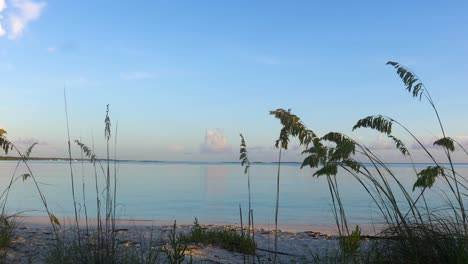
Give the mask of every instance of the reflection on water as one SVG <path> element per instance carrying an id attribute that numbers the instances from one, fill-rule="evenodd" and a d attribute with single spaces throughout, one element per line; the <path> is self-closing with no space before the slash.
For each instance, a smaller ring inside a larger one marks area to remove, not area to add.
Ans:
<path id="1" fill-rule="evenodd" d="M 175 219 L 183 223 L 190 223 L 195 216 L 203 223 L 239 223 L 238 207 L 240 203 L 245 213 L 248 207 L 247 178 L 240 164 L 200 163 L 158 163 L 120 162 L 118 169 L 118 216 L 123 218 L 156 220 L 168 222 Z M 331 202 L 325 178 L 313 178 L 311 169 L 300 169 L 298 164 L 286 164 L 282 168 L 280 194 L 279 223 L 283 225 L 333 224 L 333 218 L 330 208 Z M 60 217 L 71 217 L 73 213 L 69 168 L 67 162 L 30 162 L 30 166 L 46 198 L 52 212 Z M 257 224 L 267 225 L 274 223 L 274 213 L 276 189 L 276 164 L 252 164 L 251 172 L 252 206 Z M 360 185 L 352 177 L 339 173 L 338 180 L 344 203 L 351 222 L 373 222 L 379 219 L 376 209 L 368 196 Z M 11 191 L 7 207 L 10 213 L 23 212 L 28 215 L 44 216 L 43 208 L 33 181 L 18 178 Z M 96 194 L 94 190 L 95 176 L 93 167 L 88 163 L 81 170 L 81 163 L 74 163 L 75 181 L 80 212 L 83 215 L 85 203 L 81 192 L 82 176 L 85 180 L 86 208 L 90 216 L 96 215 Z M 405 186 L 411 187 L 415 179 L 412 167 L 404 164 L 393 164 L 392 168 Z M 0 192 L 6 187 L 15 169 L 17 162 L 0 162 Z M 16 176 L 27 172 L 24 166 L 19 166 Z M 466 175 L 468 166 L 459 166 L 459 172 Z M 100 185 L 104 186 L 104 177 L 99 173 L 97 178 Z M 99 193 L 97 197 L 103 200 L 103 193 Z M 436 200 L 436 193 L 432 197 Z"/>
<path id="2" fill-rule="evenodd" d="M 227 168 L 222 166 L 218 166 L 214 165 L 216 166 L 207 166 L 203 167 L 204 172 L 203 176 L 203 180 L 205 188 L 205 193 L 208 194 L 208 200 L 211 195 L 214 198 L 220 194 L 224 193 L 224 183 L 225 185 L 224 178 L 226 177 L 227 173 Z"/>

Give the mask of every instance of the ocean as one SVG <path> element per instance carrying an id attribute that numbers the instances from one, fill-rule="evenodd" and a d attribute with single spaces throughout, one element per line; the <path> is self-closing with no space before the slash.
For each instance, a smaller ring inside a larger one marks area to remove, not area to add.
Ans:
<path id="1" fill-rule="evenodd" d="M 239 224 L 239 204 L 244 212 L 244 222 L 247 221 L 248 200 L 247 177 L 239 163 L 169 162 L 143 162 L 123 161 L 117 163 L 116 168 L 111 162 L 111 175 L 117 174 L 117 217 L 125 219 L 158 221 L 170 223 L 175 220 L 180 223 L 191 223 L 196 216 L 202 224 Z M 300 169 L 300 163 L 285 163 L 281 167 L 280 186 L 279 225 L 295 226 L 319 224 L 333 224 L 332 202 L 327 182 L 325 177 L 313 177 L 313 170 L 309 168 Z M 62 161 L 29 161 L 29 165 L 47 201 L 50 211 L 60 218 L 73 218 L 74 213 L 72 195 L 69 163 Z M 47 216 L 32 178 L 23 179 L 21 175 L 28 172 L 24 164 L 20 164 L 16 172 L 17 161 L 1 161 L 0 166 L 0 192 L 6 188 L 13 173 L 16 179 L 11 189 L 6 208 L 9 214 L 18 212 L 25 216 Z M 269 226 L 274 226 L 276 191 L 277 163 L 253 163 L 251 167 L 251 198 L 255 224 Z M 380 223 L 382 219 L 371 198 L 360 184 L 347 173 L 341 171 L 336 175 L 348 219 L 352 223 Z M 84 217 L 85 208 L 90 218 L 96 217 L 95 170 L 90 163 L 73 162 L 76 198 L 80 215 Z M 418 171 L 428 166 L 426 164 L 388 164 L 414 198 L 420 193 L 411 190 L 416 177 L 414 170 Z M 447 189 L 439 180 L 427 197 L 429 206 L 436 208 L 445 205 L 440 192 Z M 103 203 L 105 192 L 102 188 L 105 179 L 101 168 L 97 167 L 98 184 L 100 185 L 99 198 Z M 463 175 L 467 175 L 468 165 L 459 163 L 456 170 Z M 402 200 L 403 196 L 396 191 L 397 200 Z"/>

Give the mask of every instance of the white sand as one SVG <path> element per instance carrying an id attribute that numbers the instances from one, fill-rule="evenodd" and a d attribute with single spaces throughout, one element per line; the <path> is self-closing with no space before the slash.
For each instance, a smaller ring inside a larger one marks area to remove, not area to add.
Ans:
<path id="1" fill-rule="evenodd" d="M 55 238 L 47 219 L 42 218 L 26 218 L 21 220 L 13 242 L 7 253 L 6 263 L 41 263 L 45 263 L 43 259 L 44 252 L 55 243 Z M 336 256 L 338 251 L 338 239 L 336 235 L 318 232 L 314 230 L 293 232 L 279 230 L 278 235 L 278 248 L 280 252 L 279 256 L 282 263 L 289 263 L 293 261 L 311 261 L 314 256 Z M 168 234 L 173 226 L 147 221 L 120 221 L 117 228 L 121 230 L 116 234 L 121 246 L 139 248 L 142 241 L 154 241 L 156 245 L 162 246 L 168 243 Z M 203 263 L 244 263 L 242 254 L 233 252 L 210 245 L 190 244 L 186 253 L 186 260 L 192 256 L 194 262 L 203 261 Z M 263 228 L 256 228 L 255 233 L 255 241 L 257 245 L 257 254 L 261 260 L 267 262 L 269 258 L 273 260 L 274 242 L 274 232 Z M 186 234 L 190 232 L 192 225 L 177 225 L 177 231 Z M 71 236 L 72 232 L 64 226 L 61 236 L 66 238 Z M 203 228 L 223 228 L 219 225 L 202 225 Z M 372 242 L 364 239 L 362 243 L 365 248 Z M 163 253 L 161 260 L 165 258 Z"/>

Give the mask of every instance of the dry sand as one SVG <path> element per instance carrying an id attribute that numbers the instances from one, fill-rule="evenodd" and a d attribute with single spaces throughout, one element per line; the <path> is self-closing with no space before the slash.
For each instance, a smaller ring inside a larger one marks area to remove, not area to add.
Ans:
<path id="1" fill-rule="evenodd" d="M 338 237 L 332 233 L 333 229 L 331 225 L 322 225 L 316 229 L 302 230 L 296 230 L 304 227 L 286 229 L 278 231 L 278 246 L 281 263 L 289 263 L 293 262 L 306 263 L 311 262 L 314 257 L 334 256 L 338 255 Z M 44 263 L 43 256 L 48 248 L 55 243 L 55 238 L 47 218 L 22 218 L 12 244 L 7 253 L 6 263 Z M 168 235 L 172 227 L 170 224 L 150 221 L 119 221 L 117 236 L 120 246 L 127 247 L 134 247 L 137 251 L 142 241 L 152 241 L 159 246 L 163 246 L 168 243 Z M 200 262 L 205 263 L 244 263 L 242 254 L 229 251 L 212 245 L 190 244 L 186 253 L 186 259 L 193 258 L 194 263 Z M 255 240 L 257 244 L 257 254 L 262 261 L 268 263 L 268 259 L 273 259 L 274 243 L 274 232 L 264 227 L 258 227 L 255 231 Z M 177 224 L 177 231 L 186 234 L 190 232 L 192 226 L 185 224 Z M 70 237 L 73 233 L 68 227 L 63 227 L 61 233 L 62 238 Z M 222 228 L 222 225 L 202 225 L 203 229 Z M 367 248 L 373 241 L 365 239 L 361 244 Z"/>

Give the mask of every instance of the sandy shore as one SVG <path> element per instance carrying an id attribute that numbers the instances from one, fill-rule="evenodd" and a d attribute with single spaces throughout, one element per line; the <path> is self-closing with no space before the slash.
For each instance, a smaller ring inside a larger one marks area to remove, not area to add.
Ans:
<path id="1" fill-rule="evenodd" d="M 303 227 L 286 229 L 282 226 L 278 233 L 278 246 L 282 263 L 289 263 L 293 261 L 312 261 L 315 256 L 323 257 L 327 255 L 336 256 L 338 249 L 338 238 L 330 225 L 318 225 L 314 229 L 297 231 Z M 20 218 L 20 223 L 11 246 L 8 251 L 5 263 L 45 263 L 42 257 L 47 248 L 56 242 L 47 218 Z M 154 241 L 156 245 L 163 246 L 168 243 L 168 234 L 172 227 L 170 224 L 151 221 L 119 220 L 117 239 L 122 246 L 139 248 L 142 241 Z M 242 254 L 222 249 L 211 245 L 191 244 L 186 252 L 187 259 L 191 255 L 194 262 L 213 263 L 244 263 Z M 273 258 L 274 242 L 274 234 L 270 229 L 260 226 L 255 228 L 255 240 L 257 244 L 257 255 L 265 262 Z M 177 225 L 177 231 L 186 234 L 190 232 L 192 225 L 182 223 Z M 70 228 L 63 227 L 60 235 L 66 238 L 72 234 Z M 222 225 L 202 225 L 203 229 L 222 228 Z M 366 239 L 362 242 L 364 247 L 371 243 L 371 240 Z"/>

